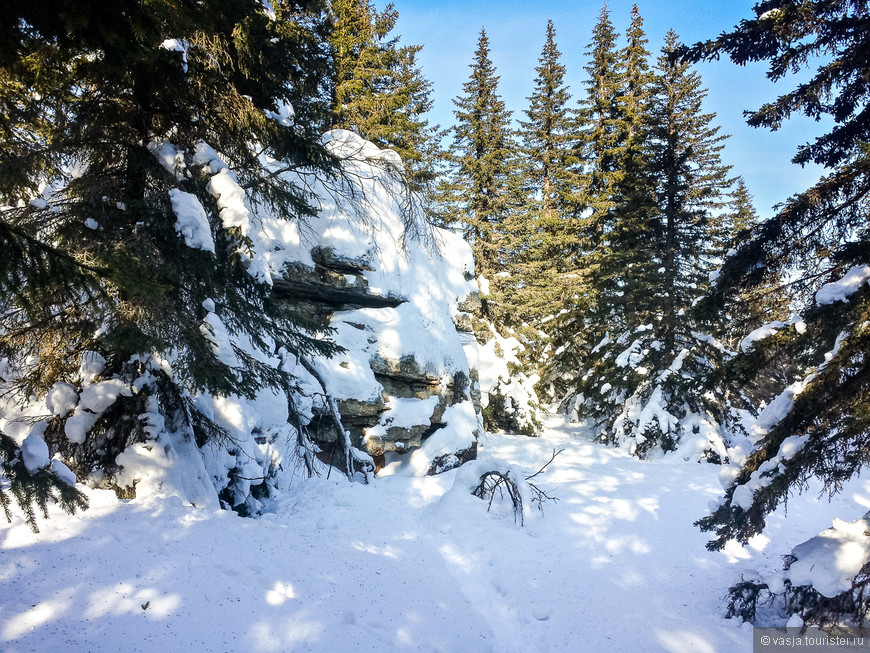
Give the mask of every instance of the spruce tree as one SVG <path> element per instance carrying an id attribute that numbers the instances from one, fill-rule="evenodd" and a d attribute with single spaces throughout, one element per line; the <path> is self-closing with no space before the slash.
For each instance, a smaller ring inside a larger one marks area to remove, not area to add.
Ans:
<path id="1" fill-rule="evenodd" d="M 755 329 L 789 315 L 790 297 L 787 284 L 780 276 L 772 275 L 762 284 L 756 284 L 742 289 L 739 295 L 725 307 L 717 306 L 714 312 L 725 317 L 722 334 L 723 339 L 731 349 L 737 349 L 744 337 Z M 722 250 L 727 253 L 734 253 L 751 239 L 753 230 L 761 223 L 752 197 L 742 178 L 738 178 L 732 197 L 730 210 L 722 216 L 721 232 Z M 748 384 L 741 390 L 749 397 L 755 400 L 756 405 L 769 400 L 776 394 L 775 386 L 782 387 L 790 382 L 795 372 L 793 365 L 778 354 L 770 358 L 767 371 L 754 375 L 754 380 L 743 379 Z"/>
<path id="2" fill-rule="evenodd" d="M 818 476 L 832 494 L 868 463 L 867 439 L 870 434 L 870 327 L 870 289 L 867 284 L 870 249 L 867 202 L 870 191 L 870 115 L 867 110 L 870 88 L 866 75 L 866 57 L 870 47 L 870 12 L 866 4 L 839 0 L 823 3 L 788 0 L 767 0 L 755 6 L 755 18 L 743 20 L 733 31 L 683 50 L 681 56 L 695 61 L 727 55 L 734 63 L 769 61 L 768 78 L 777 82 L 794 70 L 812 69 L 810 79 L 749 114 L 749 125 L 775 129 L 793 114 L 832 118 L 834 125 L 827 133 L 798 148 L 794 163 L 814 162 L 830 170 L 812 187 L 791 197 L 775 215 L 754 229 L 751 236 L 725 264 L 709 303 L 728 306 L 740 297 L 740 291 L 758 284 L 775 284 L 787 272 L 801 321 L 782 316 L 776 336 L 752 344 L 742 362 L 747 375 L 762 368 L 770 347 L 789 347 L 805 377 L 782 392 L 777 404 L 789 408 L 773 418 L 770 412 L 761 414 L 763 432 L 758 434 L 752 454 L 736 461 L 741 466 L 719 509 L 699 523 L 704 530 L 717 533 L 709 547 L 720 549 L 731 539 L 745 542 L 764 528 L 766 516 L 811 476 Z"/>
<path id="3" fill-rule="evenodd" d="M 640 365 L 640 350 L 628 357 L 620 356 L 621 350 L 635 348 L 643 337 L 635 333 L 648 335 L 657 312 L 653 304 L 658 273 L 657 254 L 662 235 L 648 156 L 651 82 L 643 21 L 634 5 L 624 48 L 619 51 L 612 112 L 614 146 L 610 153 L 610 181 L 606 198 L 596 199 L 589 203 L 607 203 L 608 212 L 595 247 L 584 256 L 590 269 L 587 294 L 592 300 L 585 322 L 587 342 L 580 361 L 583 372 L 574 389 L 583 399 L 576 402 L 578 417 L 594 426 L 600 441 L 619 444 L 627 437 L 634 437 L 634 426 L 621 419 L 627 407 L 647 399 L 639 390 L 649 372 L 648 365 Z M 608 71 L 594 71 L 599 78 Z"/>
<path id="4" fill-rule="evenodd" d="M 583 146 L 584 160 L 584 185 L 574 255 L 574 291 L 566 309 L 554 323 L 552 330 L 557 348 L 545 377 L 562 386 L 563 399 L 575 397 L 574 403 L 584 418 L 600 426 L 612 417 L 614 406 L 596 389 L 608 382 L 608 389 L 613 387 L 612 381 L 603 381 L 594 369 L 600 357 L 598 344 L 648 321 L 650 309 L 644 305 L 650 296 L 649 288 L 641 288 L 650 281 L 649 268 L 658 232 L 655 217 L 655 199 L 645 154 L 648 137 L 647 117 L 651 78 L 641 16 L 634 6 L 625 48 L 617 49 L 617 37 L 605 5 L 595 28 L 589 50 L 587 95 L 581 104 L 581 125 L 585 125 Z M 602 439 L 610 442 L 611 436 L 603 432 Z"/>
<path id="5" fill-rule="evenodd" d="M 386 11 L 380 15 L 368 0 L 336 0 L 330 3 L 329 11 L 331 20 L 329 39 L 331 64 L 330 109 L 330 127 L 365 131 L 368 115 L 375 109 L 373 97 L 376 91 L 378 80 L 388 74 L 387 49 L 389 45 L 382 46 L 381 42 L 393 27 L 390 14 Z"/>
<path id="6" fill-rule="evenodd" d="M 444 200 L 449 208 L 452 222 L 463 229 L 467 240 L 472 246 L 478 273 L 491 281 L 493 290 L 488 309 L 490 317 L 496 317 L 500 311 L 498 297 L 498 282 L 510 283 L 497 275 L 505 270 L 507 245 L 506 223 L 516 203 L 516 180 L 513 174 L 514 146 L 510 123 L 511 116 L 498 92 L 498 77 L 490 56 L 489 40 L 485 30 L 481 30 L 468 81 L 463 84 L 463 95 L 454 100 L 456 123 L 453 128 L 453 140 L 449 152 L 452 168 L 449 180 L 442 189 Z"/>
<path id="7" fill-rule="evenodd" d="M 662 310 L 665 348 L 673 350 L 679 320 L 676 313 L 680 308 L 688 309 L 702 293 L 709 279 L 709 272 L 725 251 L 718 235 L 721 230 L 719 214 L 727 208 L 732 180 L 728 178 L 729 169 L 721 161 L 720 154 L 727 136 L 719 134 L 719 128 L 712 123 L 716 115 L 703 112 L 703 101 L 707 94 L 699 74 L 684 63 L 671 63 L 669 59 L 679 44 L 677 35 L 671 30 L 667 35 L 663 54 L 658 61 L 658 71 L 654 91 L 656 97 L 650 120 L 653 126 L 653 143 L 651 156 L 658 189 L 658 201 L 664 233 L 664 255 L 662 259 L 664 300 Z"/>
<path id="8" fill-rule="evenodd" d="M 552 21 L 548 21 L 545 41 L 536 70 L 533 93 L 528 99 L 527 120 L 521 121 L 517 136 L 520 144 L 522 182 L 524 197 L 523 205 L 512 218 L 508 228 L 514 241 L 512 267 L 515 279 L 507 289 L 509 303 L 515 308 L 511 311 L 512 325 L 516 326 L 527 320 L 543 318 L 571 292 L 565 276 L 569 269 L 565 255 L 570 249 L 575 235 L 572 228 L 579 190 L 578 158 L 574 111 L 567 105 L 571 97 L 564 82 L 565 68 L 555 41 L 555 29 Z"/>
<path id="9" fill-rule="evenodd" d="M 391 3 L 380 13 L 369 0 L 332 0 L 330 6 L 332 26 L 329 35 L 331 58 L 331 128 L 350 129 L 379 146 L 395 150 L 401 157 L 408 171 L 408 179 L 413 190 L 422 190 L 435 179 L 434 163 L 430 155 L 438 137 L 438 129 L 430 126 L 423 116 L 432 106 L 431 94 L 432 83 L 424 77 L 417 61 L 422 45 L 400 45 L 398 37 L 390 36 L 398 20 L 398 13 Z"/>
<path id="10" fill-rule="evenodd" d="M 577 190 L 572 168 L 576 161 L 576 154 L 573 150 L 577 138 L 573 130 L 575 125 L 572 110 L 567 106 L 571 96 L 564 81 L 566 72 L 555 39 L 555 28 L 552 21 L 548 21 L 545 41 L 536 70 L 533 93 L 529 98 L 529 107 L 525 112 L 528 120 L 520 122 L 519 136 L 523 156 L 528 163 L 525 186 L 538 201 L 542 215 L 555 215 L 567 213 L 573 208 Z"/>
<path id="11" fill-rule="evenodd" d="M 564 257 L 567 270 L 564 277 L 571 287 L 564 298 L 563 308 L 545 325 L 555 351 L 543 370 L 541 392 L 550 399 L 564 404 L 570 400 L 582 404 L 584 398 L 577 390 L 591 349 L 595 346 L 596 334 L 592 331 L 605 323 L 607 310 L 600 285 L 606 283 L 600 259 L 605 251 L 605 234 L 609 231 L 615 205 L 616 185 L 619 179 L 624 139 L 621 98 L 622 94 L 622 64 L 617 46 L 618 33 L 614 30 L 606 3 L 602 8 L 587 50 L 589 62 L 584 69 L 589 77 L 584 82 L 587 94 L 580 101 L 576 130 L 582 137 L 576 150 L 580 163 L 580 193 L 574 206 L 571 239 Z"/>
<path id="12" fill-rule="evenodd" d="M 638 8 L 634 5 L 631 12 L 630 26 L 626 32 L 626 45 L 619 54 L 622 65 L 618 120 L 618 163 L 612 197 L 613 207 L 602 248 L 593 253 L 599 261 L 595 282 L 604 311 L 599 313 L 611 331 L 623 325 L 628 328 L 647 322 L 653 308 L 645 304 L 656 295 L 649 288 L 655 286 L 656 246 L 662 235 L 657 213 L 654 187 L 649 158 L 651 94 L 653 77 L 649 70 L 647 42 Z"/>
<path id="13" fill-rule="evenodd" d="M 630 26 L 626 32 L 627 43 L 621 54 L 621 58 L 624 63 L 624 88 L 621 101 L 623 106 L 624 136 L 628 153 L 622 156 L 628 161 L 640 151 L 646 139 L 646 115 L 649 106 L 650 86 L 652 79 L 648 61 L 650 54 L 646 47 L 648 40 L 643 29 L 643 20 L 636 5 L 632 6 Z"/>
<path id="14" fill-rule="evenodd" d="M 733 203 L 732 210 L 727 218 L 727 223 L 725 227 L 727 236 L 730 240 L 732 249 L 746 241 L 752 228 L 759 222 L 759 217 L 754 204 L 753 198 L 742 177 L 737 177 L 736 184 L 733 196 Z"/>
<path id="15" fill-rule="evenodd" d="M 702 103 L 706 94 L 698 74 L 685 65 L 671 66 L 668 53 L 678 46 L 675 33 L 668 34 L 664 54 L 658 59 L 655 75 L 649 70 L 641 19 L 635 6 L 621 59 L 625 64 L 615 91 L 613 170 L 607 213 L 597 247 L 586 256 L 595 271 L 587 291 L 594 301 L 584 320 L 586 347 L 577 358 L 582 373 L 570 389 L 574 394 L 573 411 L 594 430 L 599 441 L 626 446 L 641 457 L 672 450 L 692 439 L 688 455 L 701 455 L 720 460 L 725 457 L 725 423 L 730 420 L 730 398 L 724 385 L 712 383 L 712 373 L 729 355 L 706 329 L 717 326 L 701 324 L 692 307 L 708 286 L 709 273 L 721 256 L 718 215 L 728 205 L 730 180 L 719 156 L 724 138 L 712 123 L 715 115 L 704 113 Z M 558 366 L 562 351 L 553 357 Z"/>
<path id="16" fill-rule="evenodd" d="M 602 8 L 587 51 L 590 61 L 584 68 L 588 76 L 584 83 L 586 87 L 586 97 L 581 101 L 579 123 L 584 132 L 583 150 L 585 202 L 588 206 L 584 238 L 577 246 L 588 252 L 599 244 L 606 229 L 613 209 L 616 183 L 619 177 L 623 155 L 624 123 L 622 119 L 623 65 L 617 45 L 618 34 L 611 21 L 606 3 Z"/>
<path id="17" fill-rule="evenodd" d="M 307 335 L 302 326 L 287 319 L 271 293 L 271 280 L 249 236 L 250 217 L 240 198 L 267 206 L 290 219 L 302 219 L 315 213 L 303 192 L 280 172 L 296 168 L 327 171 L 334 165 L 311 127 L 322 123 L 325 108 L 317 93 L 325 69 L 318 2 L 224 3 L 205 12 L 195 3 L 149 4 L 123 0 L 109 14 L 101 7 L 56 0 L 38 3 L 13 2 L 0 29 L 0 206 L 0 310 L 0 357 L 6 360 L 4 379 L 26 396 L 66 387 L 81 393 L 87 384 L 110 380 L 121 393 L 101 417 L 82 409 L 75 425 L 67 410 L 57 410 L 44 431 L 44 440 L 81 476 L 97 470 L 110 484 L 117 454 L 132 442 L 148 439 L 148 424 L 138 418 L 156 405 L 168 424 L 203 443 L 221 432 L 193 406 L 190 392 L 251 396 L 266 385 L 290 393 L 292 378 L 260 359 L 278 350 L 330 352 L 332 346 Z M 7 437 L 2 434 L 3 469 L 15 496 L 44 506 L 44 497 L 22 487 L 45 488 L 44 470 L 25 475 Z M 180 232 L 180 204 L 197 207 L 206 227 L 196 236 Z M 251 350 L 220 351 L 215 343 L 218 324 L 251 344 Z"/>
<path id="18" fill-rule="evenodd" d="M 711 334 L 719 332 L 719 323 L 704 323 L 693 307 L 709 286 L 709 278 L 725 251 L 721 241 L 721 215 L 728 207 L 730 196 L 729 167 L 722 163 L 720 154 L 726 138 L 714 123 L 715 114 L 704 112 L 703 101 L 707 93 L 699 74 L 685 64 L 673 64 L 670 57 L 680 43 L 672 29 L 666 36 L 663 53 L 658 59 L 652 89 L 652 101 L 647 120 L 650 126 L 648 169 L 655 191 L 657 222 L 647 233 L 655 247 L 647 250 L 652 264 L 644 269 L 646 276 L 638 288 L 639 297 L 647 296 L 651 328 L 631 340 L 650 352 L 645 365 L 650 371 L 632 391 L 632 399 L 640 401 L 646 411 L 661 407 L 664 411 L 642 429 L 643 414 L 636 420 L 629 415 L 622 428 L 643 442 L 640 451 L 657 446 L 664 450 L 675 448 L 685 437 L 696 434 L 696 452 L 707 450 L 714 460 L 724 458 L 731 403 L 737 400 L 722 383 L 715 383 L 713 374 L 730 356 Z"/>

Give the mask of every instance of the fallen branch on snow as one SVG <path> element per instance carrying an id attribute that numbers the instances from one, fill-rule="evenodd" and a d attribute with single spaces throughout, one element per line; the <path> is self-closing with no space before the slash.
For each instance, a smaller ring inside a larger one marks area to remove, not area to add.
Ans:
<path id="1" fill-rule="evenodd" d="M 541 474 L 563 450 L 554 450 L 550 459 L 535 473 L 526 477 L 518 476 L 510 469 L 504 473 L 494 470 L 486 472 L 480 476 L 480 481 L 472 492 L 473 495 L 489 502 L 486 510 L 490 510 L 497 494 L 500 500 L 506 496 L 511 500 L 515 521 L 519 519 L 520 525 L 524 526 L 524 505 L 531 505 L 537 503 L 538 508 L 543 514 L 543 501 L 551 501 L 555 502 L 559 499 L 548 494 L 537 485 L 529 481 Z"/>

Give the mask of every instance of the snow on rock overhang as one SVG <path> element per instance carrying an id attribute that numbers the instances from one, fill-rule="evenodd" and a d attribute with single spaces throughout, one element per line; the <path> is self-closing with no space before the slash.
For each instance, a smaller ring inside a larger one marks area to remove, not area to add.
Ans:
<path id="1" fill-rule="evenodd" d="M 453 434 L 426 465 L 417 454 L 414 470 L 448 469 L 451 457 L 441 450 L 459 442 L 467 450 L 476 437 L 478 421 L 467 419 L 467 411 L 451 407 L 467 403 L 474 416 L 471 399 L 472 371 L 465 341 L 457 331 L 456 321 L 467 308 L 467 299 L 478 292 L 471 248 L 458 234 L 428 226 L 420 206 L 410 200 L 401 182 L 402 162 L 394 152 L 380 149 L 347 130 L 335 130 L 322 137 L 326 147 L 343 161 L 343 176 L 303 180 L 316 194 L 319 213 L 299 231 L 283 229 L 277 216 L 260 216 L 264 234 L 254 238 L 258 242 L 272 241 L 269 253 L 276 291 L 290 301 L 302 301 L 325 313 L 332 339 L 345 350 L 330 358 L 319 357 L 310 362 L 328 394 L 336 399 L 356 446 L 369 448 L 372 455 L 382 455 L 384 451 L 410 452 L 435 433 Z M 385 416 L 402 414 L 401 427 L 393 419 L 390 428 L 384 428 Z M 418 417 L 412 425 L 403 423 L 410 414 Z M 419 411 L 409 404 L 420 402 Z M 453 458 L 461 463 L 463 454 Z"/>

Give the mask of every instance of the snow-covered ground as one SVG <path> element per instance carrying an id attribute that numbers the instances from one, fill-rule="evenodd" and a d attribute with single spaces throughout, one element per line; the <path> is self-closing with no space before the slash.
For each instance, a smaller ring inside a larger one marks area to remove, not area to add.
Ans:
<path id="1" fill-rule="evenodd" d="M 710 553 L 704 547 L 707 536 L 691 525 L 720 494 L 717 466 L 671 458 L 643 463 L 621 451 L 592 444 L 554 417 L 549 417 L 543 438 L 490 434 L 481 441 L 480 461 L 488 469 L 536 471 L 555 449 L 565 449 L 535 482 L 560 499 L 519 526 L 506 506 L 486 510 L 486 504 L 460 488 L 469 468 L 430 477 L 388 476 L 368 486 L 348 483 L 340 474 L 301 483 L 275 513 L 248 520 L 228 511 L 191 508 L 177 499 L 118 501 L 110 491 L 90 492 L 91 509 L 73 518 L 55 513 L 35 536 L 20 519 L 0 527 L 0 650 L 9 653 L 29 651 L 401 651 L 692 651 L 751 651 L 751 628 L 723 617 L 723 596 L 741 573 L 779 569 L 780 555 L 830 525 L 832 515 L 854 520 L 870 507 L 870 482 L 856 481 L 832 506 L 812 493 L 791 500 L 787 522 L 779 512 L 753 547 Z"/>

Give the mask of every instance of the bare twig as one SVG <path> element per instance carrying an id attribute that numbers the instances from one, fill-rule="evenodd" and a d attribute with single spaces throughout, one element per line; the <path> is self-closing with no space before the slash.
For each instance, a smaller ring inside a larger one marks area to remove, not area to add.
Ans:
<path id="1" fill-rule="evenodd" d="M 545 469 L 553 462 L 557 455 L 561 454 L 565 449 L 555 450 L 555 447 L 549 461 L 543 465 L 539 470 L 530 476 L 527 476 L 525 480 L 529 481 L 544 472 Z"/>
<path id="2" fill-rule="evenodd" d="M 524 525 L 523 502 L 523 492 L 520 486 L 523 482 L 528 486 L 531 503 L 537 503 L 539 510 L 543 513 L 543 501 L 558 501 L 557 497 L 550 495 L 536 484 L 528 482 L 542 473 L 563 450 L 554 450 L 550 458 L 537 472 L 520 480 L 513 476 L 510 470 L 504 473 L 494 470 L 488 471 L 480 476 L 478 485 L 472 490 L 473 495 L 488 501 L 487 512 L 491 509 L 496 493 L 502 500 L 507 495 L 511 502 L 516 523 L 517 519 L 522 527 Z"/>

